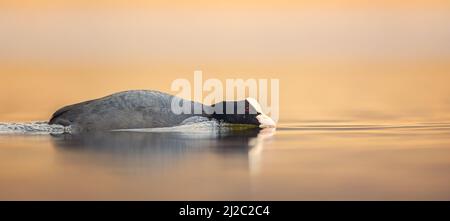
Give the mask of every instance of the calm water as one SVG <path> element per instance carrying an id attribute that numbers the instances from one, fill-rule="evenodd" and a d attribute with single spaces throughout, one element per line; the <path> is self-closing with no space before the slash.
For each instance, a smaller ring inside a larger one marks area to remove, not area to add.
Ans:
<path id="1" fill-rule="evenodd" d="M 0 134 L 0 199 L 67 200 L 96 200 L 107 199 L 130 200 L 409 200 L 413 199 L 432 200 L 450 200 L 450 123 L 382 124 L 365 124 L 358 122 L 331 121 L 327 122 L 297 122 L 280 124 L 276 130 L 252 130 L 236 132 L 218 130 L 214 131 L 138 132 L 121 132 L 93 134 L 86 136 L 35 134 Z"/>

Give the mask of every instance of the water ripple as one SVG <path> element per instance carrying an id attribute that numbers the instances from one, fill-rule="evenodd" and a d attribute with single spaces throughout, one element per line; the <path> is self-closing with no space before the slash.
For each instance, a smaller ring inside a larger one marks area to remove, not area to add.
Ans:
<path id="1" fill-rule="evenodd" d="M 310 125 L 294 124 L 280 125 L 276 130 L 283 131 L 318 131 L 316 130 L 325 131 L 358 131 L 381 130 L 397 130 L 401 129 L 414 130 L 450 130 L 450 123 L 421 123 L 419 124 L 400 124 L 396 125 L 396 124 L 385 125 L 365 124 L 336 124 Z"/>
<path id="2" fill-rule="evenodd" d="M 18 123 L 0 123 L 0 134 L 57 134 L 70 133 L 70 127 L 65 127 L 61 125 L 49 125 L 48 122 L 38 121 L 34 122 Z"/>

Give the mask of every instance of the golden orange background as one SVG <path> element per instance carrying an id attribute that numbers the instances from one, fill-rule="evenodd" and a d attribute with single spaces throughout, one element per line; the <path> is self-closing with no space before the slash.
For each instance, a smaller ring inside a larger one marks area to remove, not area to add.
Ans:
<path id="1" fill-rule="evenodd" d="M 177 78 L 192 79 L 194 70 L 202 70 L 205 78 L 280 78 L 280 122 L 319 120 L 409 121 L 419 122 L 446 121 L 450 119 L 450 31 L 450 3 L 446 1 L 214 1 L 50 1 L 0 1 L 0 121 L 20 121 L 45 120 L 60 106 L 102 96 L 119 91 L 134 89 L 154 89 L 170 92 L 170 83 Z"/>

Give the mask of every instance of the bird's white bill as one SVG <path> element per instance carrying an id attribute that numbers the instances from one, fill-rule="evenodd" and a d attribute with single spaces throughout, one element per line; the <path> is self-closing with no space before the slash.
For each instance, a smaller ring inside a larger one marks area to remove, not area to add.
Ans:
<path id="1" fill-rule="evenodd" d="M 271 128 L 276 127 L 276 124 L 273 119 L 272 119 L 266 115 L 262 114 L 260 114 L 256 116 L 257 120 L 259 121 L 260 125 L 259 127 L 262 128 Z"/>

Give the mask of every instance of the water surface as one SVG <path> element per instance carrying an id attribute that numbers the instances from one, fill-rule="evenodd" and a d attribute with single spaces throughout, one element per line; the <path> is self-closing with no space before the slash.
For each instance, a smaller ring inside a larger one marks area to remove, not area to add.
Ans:
<path id="1" fill-rule="evenodd" d="M 123 132 L 99 133 L 80 136 L 56 133 L 50 135 L 46 132 L 4 133 L 0 135 L 0 199 L 17 200 L 21 199 L 48 200 L 62 199 L 67 200 L 237 200 L 441 200 L 450 200 L 450 123 L 378 124 L 333 121 L 329 122 L 297 122 L 280 124 L 276 130 L 212 131 L 193 130 L 189 131 Z"/>

